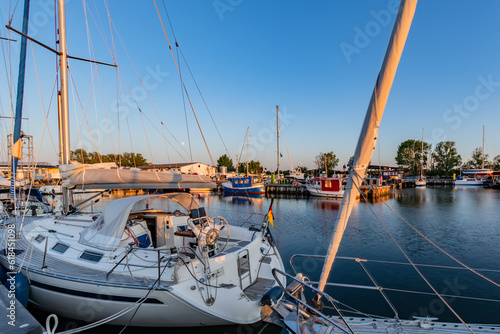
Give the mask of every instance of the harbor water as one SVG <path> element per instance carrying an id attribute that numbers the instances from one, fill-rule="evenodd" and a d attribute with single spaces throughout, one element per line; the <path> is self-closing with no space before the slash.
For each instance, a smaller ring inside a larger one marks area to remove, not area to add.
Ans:
<path id="1" fill-rule="evenodd" d="M 500 223 L 499 214 L 500 192 L 491 189 L 442 187 L 438 188 L 413 188 L 392 191 L 393 196 L 377 202 L 359 201 L 354 207 L 338 256 L 371 260 L 362 263 L 377 284 L 385 288 L 386 295 L 397 310 L 399 318 L 404 319 L 414 316 L 428 316 L 444 321 L 458 322 L 457 318 L 448 310 L 443 301 L 434 294 L 430 284 L 442 297 L 466 322 L 481 323 L 500 323 L 500 287 L 489 281 L 500 282 Z M 317 198 L 291 198 L 274 198 L 273 212 L 275 217 L 273 233 L 288 273 L 294 273 L 289 261 L 294 254 L 325 255 L 340 206 L 340 200 Z M 269 208 L 272 199 L 264 197 L 223 196 L 212 194 L 193 195 L 210 216 L 224 216 L 233 226 L 247 223 L 259 225 Z M 375 314 L 393 317 L 394 312 L 378 291 L 337 287 L 326 290 L 336 299 L 342 302 L 342 309 L 353 308 L 366 314 Z M 355 260 L 336 260 L 329 281 L 352 284 L 373 285 L 372 281 Z M 168 333 L 279 333 L 280 329 L 272 325 L 258 324 L 210 328 L 169 329 Z M 294 268 L 314 281 L 318 280 L 323 260 L 311 258 L 295 258 Z M 146 329 L 127 328 L 123 333 L 165 333 L 165 329 Z M 105 326 L 86 333 L 120 333 L 121 327 Z M 58 331 L 82 325 L 71 320 L 61 323 Z M 41 323 L 45 323 L 46 314 L 35 309 L 33 311 Z M 420 273 L 414 270 L 408 259 L 418 265 Z M 465 269 L 458 261 L 475 270 L 476 274 Z M 109 199 L 104 199 L 100 205 L 105 205 Z"/>

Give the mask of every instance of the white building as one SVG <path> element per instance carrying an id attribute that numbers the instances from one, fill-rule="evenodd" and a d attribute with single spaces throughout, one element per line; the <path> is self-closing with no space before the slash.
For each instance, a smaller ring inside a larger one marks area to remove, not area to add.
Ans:
<path id="1" fill-rule="evenodd" d="M 216 167 L 210 166 L 200 162 L 189 162 L 185 163 L 181 163 L 161 164 L 154 164 L 138 167 L 145 170 L 171 171 L 178 172 L 182 174 L 188 174 L 201 175 L 212 176 L 216 175 Z"/>

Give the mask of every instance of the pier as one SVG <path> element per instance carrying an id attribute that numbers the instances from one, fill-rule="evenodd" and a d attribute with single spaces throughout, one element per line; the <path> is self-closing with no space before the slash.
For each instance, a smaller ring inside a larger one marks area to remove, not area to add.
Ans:
<path id="1" fill-rule="evenodd" d="M 309 193 L 306 188 L 305 185 L 301 184 L 296 185 L 290 184 L 267 184 L 266 187 L 266 194 L 289 194 L 304 195 L 308 196 L 310 194 Z"/>
<path id="2" fill-rule="evenodd" d="M 366 199 L 377 199 L 381 197 L 385 197 L 390 195 L 391 193 L 391 187 L 390 185 L 387 185 L 383 186 L 373 186 L 369 187 L 363 186 L 360 187 L 360 191 Z"/>

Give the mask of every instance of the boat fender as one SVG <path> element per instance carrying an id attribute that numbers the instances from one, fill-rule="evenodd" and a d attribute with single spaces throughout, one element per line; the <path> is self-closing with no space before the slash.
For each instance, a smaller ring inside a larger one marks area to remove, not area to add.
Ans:
<path id="1" fill-rule="evenodd" d="M 9 277 L 4 285 L 5 285 L 8 291 L 14 291 L 16 299 L 25 307 L 27 307 L 29 295 L 29 288 L 30 288 L 28 279 L 23 273 L 18 273 L 14 275 Z"/>
<path id="2" fill-rule="evenodd" d="M 275 286 L 266 292 L 262 297 L 260 303 L 262 306 L 266 305 L 271 306 L 277 302 L 282 296 L 283 295 L 283 291 L 279 286 Z"/>

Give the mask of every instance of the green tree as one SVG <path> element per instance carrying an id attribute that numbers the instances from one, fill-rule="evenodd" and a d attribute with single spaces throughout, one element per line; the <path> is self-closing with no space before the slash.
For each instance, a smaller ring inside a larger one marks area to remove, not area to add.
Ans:
<path id="1" fill-rule="evenodd" d="M 115 154 L 109 154 L 101 155 L 97 152 L 87 152 L 83 149 L 78 149 L 70 152 L 70 159 L 78 162 L 84 164 L 92 164 L 104 162 L 115 162 L 123 167 L 135 167 L 145 165 L 147 164 L 147 160 L 139 153 L 135 153 L 125 152 L 117 157 Z"/>
<path id="2" fill-rule="evenodd" d="M 467 168 L 477 169 L 482 168 L 483 164 L 483 149 L 480 147 L 478 147 L 474 149 L 470 160 L 465 163 L 464 167 Z M 491 164 L 488 160 L 489 156 L 490 155 L 486 154 L 484 156 L 484 166 L 492 165 Z"/>
<path id="3" fill-rule="evenodd" d="M 493 162 L 493 169 L 497 171 L 500 170 L 500 155 L 498 155 L 494 157 Z"/>
<path id="4" fill-rule="evenodd" d="M 422 141 L 410 139 L 403 142 L 398 146 L 397 155 L 395 158 L 397 164 L 408 172 L 413 175 L 418 175 L 422 168 L 426 168 L 432 145 L 424 142 L 423 145 L 423 156 L 422 153 Z"/>
<path id="5" fill-rule="evenodd" d="M 248 162 L 248 167 L 250 175 L 251 174 L 260 173 L 263 171 L 263 167 L 261 165 L 259 161 L 256 161 L 252 160 Z M 246 168 L 247 164 L 245 163 L 243 163 L 239 165 L 238 172 L 241 173 L 246 173 Z"/>
<path id="6" fill-rule="evenodd" d="M 325 163 L 328 170 L 328 171 L 333 170 L 338 164 L 339 160 L 333 152 L 332 150 L 331 152 L 325 153 L 321 153 L 315 157 L 315 158 L 314 162 L 317 169 L 321 171 L 321 170 L 325 170 Z"/>
<path id="7" fill-rule="evenodd" d="M 434 168 L 436 173 L 445 175 L 446 176 L 451 176 L 452 171 L 455 167 L 460 166 L 462 162 L 462 158 L 457 152 L 454 141 L 442 141 L 437 144 L 432 155 L 435 164 Z"/>
<path id="8" fill-rule="evenodd" d="M 235 167 L 233 165 L 233 161 L 225 154 L 221 156 L 220 156 L 218 160 L 217 161 L 217 165 L 218 169 L 220 166 L 226 166 L 228 171 L 234 171 L 235 169 Z"/>

